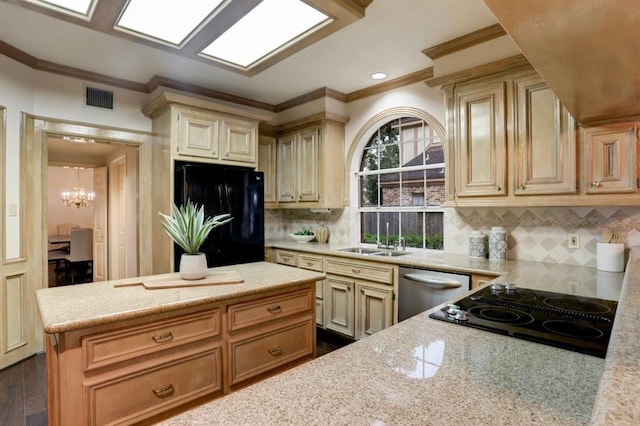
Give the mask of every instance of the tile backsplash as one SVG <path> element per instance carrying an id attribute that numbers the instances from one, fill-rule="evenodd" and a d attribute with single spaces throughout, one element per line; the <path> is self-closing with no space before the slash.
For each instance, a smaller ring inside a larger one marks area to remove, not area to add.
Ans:
<path id="1" fill-rule="evenodd" d="M 632 229 L 640 230 L 640 207 L 549 207 L 495 208 L 446 208 L 444 216 L 444 248 L 447 253 L 468 254 L 468 239 L 472 231 L 487 231 L 493 226 L 503 226 L 508 233 L 508 259 L 591 266 L 596 267 L 596 244 L 604 226 L 616 231 L 627 232 Z M 306 228 L 314 231 L 320 224 L 324 224 L 330 229 L 330 241 L 342 245 L 352 244 L 350 237 L 351 221 L 350 208 L 333 209 L 328 213 L 313 213 L 308 210 L 265 210 L 265 239 L 288 239 L 287 234 Z M 581 248 L 568 248 L 568 234 L 578 234 Z"/>
<path id="2" fill-rule="evenodd" d="M 604 226 L 620 232 L 627 232 L 633 229 L 640 229 L 640 207 L 576 207 L 572 208 L 556 207 L 528 207 L 526 208 L 470 208 L 446 209 L 444 217 L 445 251 L 452 253 L 468 254 L 468 238 L 472 231 L 487 231 L 493 226 L 502 226 L 508 231 L 508 259 L 512 259 L 591 266 L 596 267 L 596 244 Z M 581 248 L 568 248 L 568 234 L 578 234 Z"/>
<path id="3" fill-rule="evenodd" d="M 287 234 L 295 232 L 304 229 L 315 231 L 319 225 L 324 224 L 330 231 L 329 242 L 340 244 L 345 246 L 350 244 L 349 233 L 349 208 L 344 209 L 332 209 L 327 213 L 315 213 L 305 209 L 301 209 L 265 210 L 265 236 L 266 240 L 272 240 L 285 239 L 289 238 Z"/>

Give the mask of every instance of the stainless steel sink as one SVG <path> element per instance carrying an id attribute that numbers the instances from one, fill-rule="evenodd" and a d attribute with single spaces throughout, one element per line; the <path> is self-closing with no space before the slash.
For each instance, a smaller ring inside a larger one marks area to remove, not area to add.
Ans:
<path id="1" fill-rule="evenodd" d="M 408 254 L 408 252 L 404 251 L 382 251 L 374 253 L 370 255 L 375 256 L 387 256 L 391 257 L 402 256 Z"/>
<path id="2" fill-rule="evenodd" d="M 380 252 L 380 250 L 378 249 L 367 248 L 357 247 L 351 247 L 349 248 L 339 249 L 339 251 L 343 251 L 345 252 L 361 254 L 366 255 L 370 255 L 375 254 Z"/>
<path id="3" fill-rule="evenodd" d="M 394 251 L 372 248 L 355 247 L 351 247 L 338 250 L 341 251 L 371 256 L 387 256 L 391 257 L 400 256 L 408 254 L 408 252 L 402 251 Z"/>

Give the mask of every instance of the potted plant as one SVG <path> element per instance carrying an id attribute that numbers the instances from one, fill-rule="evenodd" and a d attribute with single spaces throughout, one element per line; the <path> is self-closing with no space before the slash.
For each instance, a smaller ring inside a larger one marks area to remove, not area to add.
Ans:
<path id="1" fill-rule="evenodd" d="M 204 206 L 198 206 L 188 199 L 186 204 L 179 207 L 173 204 L 171 216 L 158 212 L 162 219 L 161 224 L 173 241 L 185 251 L 181 257 L 179 270 L 182 279 L 192 280 L 204 278 L 206 274 L 207 262 L 205 254 L 198 251 L 212 230 L 233 220 L 230 214 L 223 214 L 210 217 L 205 220 L 204 211 Z"/>

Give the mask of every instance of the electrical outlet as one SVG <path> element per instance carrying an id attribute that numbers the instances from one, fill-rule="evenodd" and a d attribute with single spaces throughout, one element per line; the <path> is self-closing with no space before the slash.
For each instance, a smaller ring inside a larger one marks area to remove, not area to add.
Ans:
<path id="1" fill-rule="evenodd" d="M 568 248 L 573 248 L 575 249 L 580 248 L 580 242 L 579 235 L 577 234 L 569 234 L 568 237 Z"/>

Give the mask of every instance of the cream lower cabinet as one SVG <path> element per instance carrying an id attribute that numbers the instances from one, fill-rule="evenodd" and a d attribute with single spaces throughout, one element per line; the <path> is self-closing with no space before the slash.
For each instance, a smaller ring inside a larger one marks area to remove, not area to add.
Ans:
<path id="1" fill-rule="evenodd" d="M 232 304 L 220 304 L 183 310 L 179 312 L 152 315 L 144 318 L 47 336 L 47 367 L 48 419 L 50 425 L 100 425 L 149 424 L 232 391 L 315 356 L 315 319 L 314 310 L 315 288 L 310 284 L 294 290 L 288 290 L 265 297 L 243 298 Z"/>
<path id="2" fill-rule="evenodd" d="M 374 333 L 388 327 L 393 324 L 393 311 L 394 289 L 393 283 L 394 267 L 390 265 L 370 262 L 362 262 L 345 258 L 326 258 L 326 272 L 324 306 L 326 328 L 358 339 Z"/>
<path id="3" fill-rule="evenodd" d="M 319 272 L 324 272 L 324 258 L 321 256 L 305 253 L 285 250 L 275 250 L 275 256 L 273 256 L 275 263 L 311 270 Z M 324 327 L 324 297 L 325 280 L 316 282 L 315 287 L 316 322 L 318 326 Z"/>

